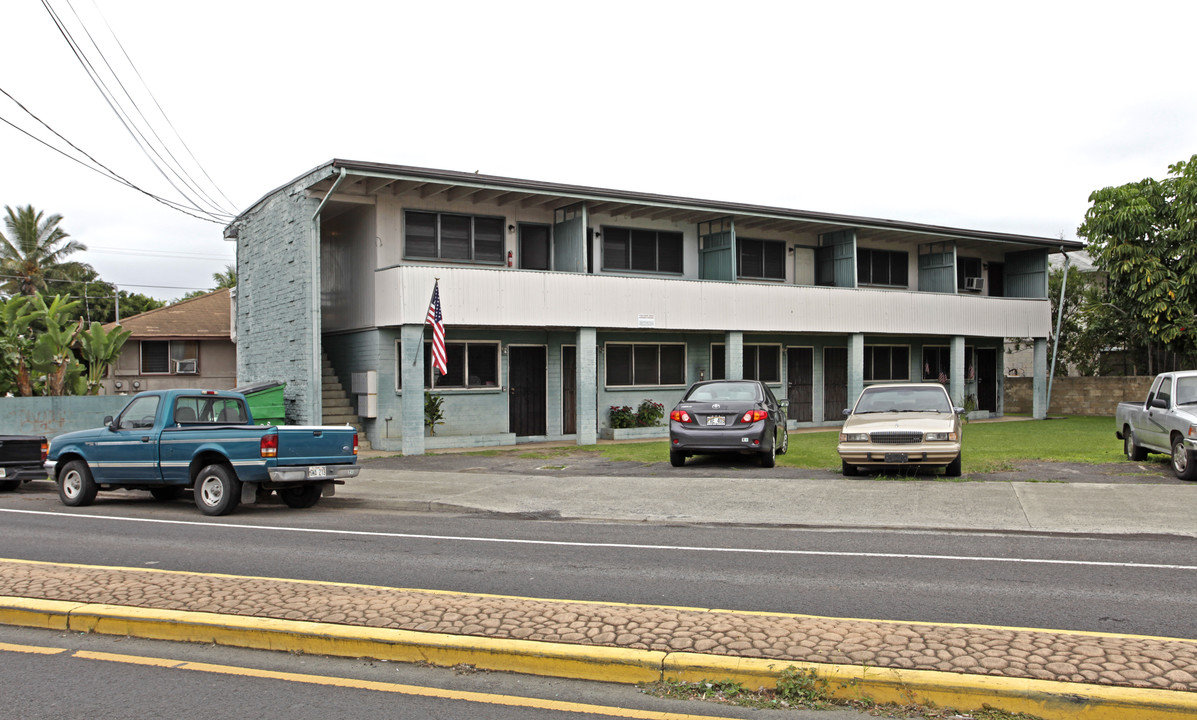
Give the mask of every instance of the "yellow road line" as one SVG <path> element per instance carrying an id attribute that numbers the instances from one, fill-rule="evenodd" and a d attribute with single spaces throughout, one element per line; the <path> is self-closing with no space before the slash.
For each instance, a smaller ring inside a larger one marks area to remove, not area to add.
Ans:
<path id="1" fill-rule="evenodd" d="M 0 651 L 47 655 L 60 654 L 68 651 L 63 648 L 52 648 L 5 643 L 0 642 Z"/>
<path id="2" fill-rule="evenodd" d="M 209 673 L 350 689 L 355 689 L 475 703 L 598 715 L 639 720 L 713 720 L 712 716 L 652 711 L 496 694 L 454 690 L 359 679 L 265 670 L 253 668 L 82 650 L 72 652 L 64 648 L 44 648 L 0 644 L 0 650 L 14 648 L 19 652 L 37 652 L 41 654 L 56 654 L 68 652 L 75 658 Z"/>

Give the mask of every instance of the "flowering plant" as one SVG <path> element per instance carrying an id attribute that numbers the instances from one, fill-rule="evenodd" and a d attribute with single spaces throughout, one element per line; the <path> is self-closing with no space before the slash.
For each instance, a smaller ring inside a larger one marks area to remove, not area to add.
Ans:
<path id="1" fill-rule="evenodd" d="M 610 406 L 610 424 L 611 428 L 630 428 L 636 426 L 636 417 L 630 406 Z"/>

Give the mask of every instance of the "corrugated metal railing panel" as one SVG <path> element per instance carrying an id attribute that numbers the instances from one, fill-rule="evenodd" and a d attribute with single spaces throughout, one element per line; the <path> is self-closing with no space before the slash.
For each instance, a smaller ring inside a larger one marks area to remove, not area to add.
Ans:
<path id="1" fill-rule="evenodd" d="M 378 326 L 423 324 L 435 277 L 439 279 L 445 325 L 508 327 L 537 327 L 654 328 L 662 330 L 821 333 L 850 333 L 960 335 L 975 337 L 1047 337 L 1052 326 L 1048 301 L 915 292 L 710 281 L 496 269 L 407 265 L 379 271 L 376 275 Z"/>
<path id="2" fill-rule="evenodd" d="M 1022 298 L 1045 298 L 1047 294 L 1047 251 L 1042 249 L 1008 253 L 1004 256 L 1006 261 L 1005 270 L 1006 274 L 1005 291 L 1007 296 Z"/>

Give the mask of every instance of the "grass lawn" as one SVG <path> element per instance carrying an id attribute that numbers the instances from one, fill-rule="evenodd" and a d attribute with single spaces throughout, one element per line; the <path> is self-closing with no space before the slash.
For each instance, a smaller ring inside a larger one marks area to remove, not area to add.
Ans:
<path id="1" fill-rule="evenodd" d="M 964 428 L 963 472 L 992 472 L 1012 468 L 1015 460 L 1032 460 L 1090 463 L 1118 462 L 1124 459 L 1121 442 L 1114 435 L 1113 419 L 1109 417 L 1070 416 L 1062 419 L 967 423 Z M 791 433 L 789 453 L 776 459 L 779 466 L 802 468 L 840 469 L 840 460 L 835 449 L 838 438 L 838 429 L 824 431 Z M 606 459 L 649 463 L 668 461 L 668 443 L 662 439 L 639 443 L 613 444 L 575 448 L 601 453 Z"/>

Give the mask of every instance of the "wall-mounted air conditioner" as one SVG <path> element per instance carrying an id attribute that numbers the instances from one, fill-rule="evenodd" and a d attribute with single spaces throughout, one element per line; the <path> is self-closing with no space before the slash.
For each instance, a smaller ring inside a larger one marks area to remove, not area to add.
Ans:
<path id="1" fill-rule="evenodd" d="M 193 359 L 185 359 L 183 360 L 175 360 L 175 374 L 197 374 L 197 360 Z"/>
<path id="2" fill-rule="evenodd" d="M 967 277 L 965 280 L 965 289 L 972 291 L 982 291 L 984 288 L 984 278 L 978 277 Z"/>

